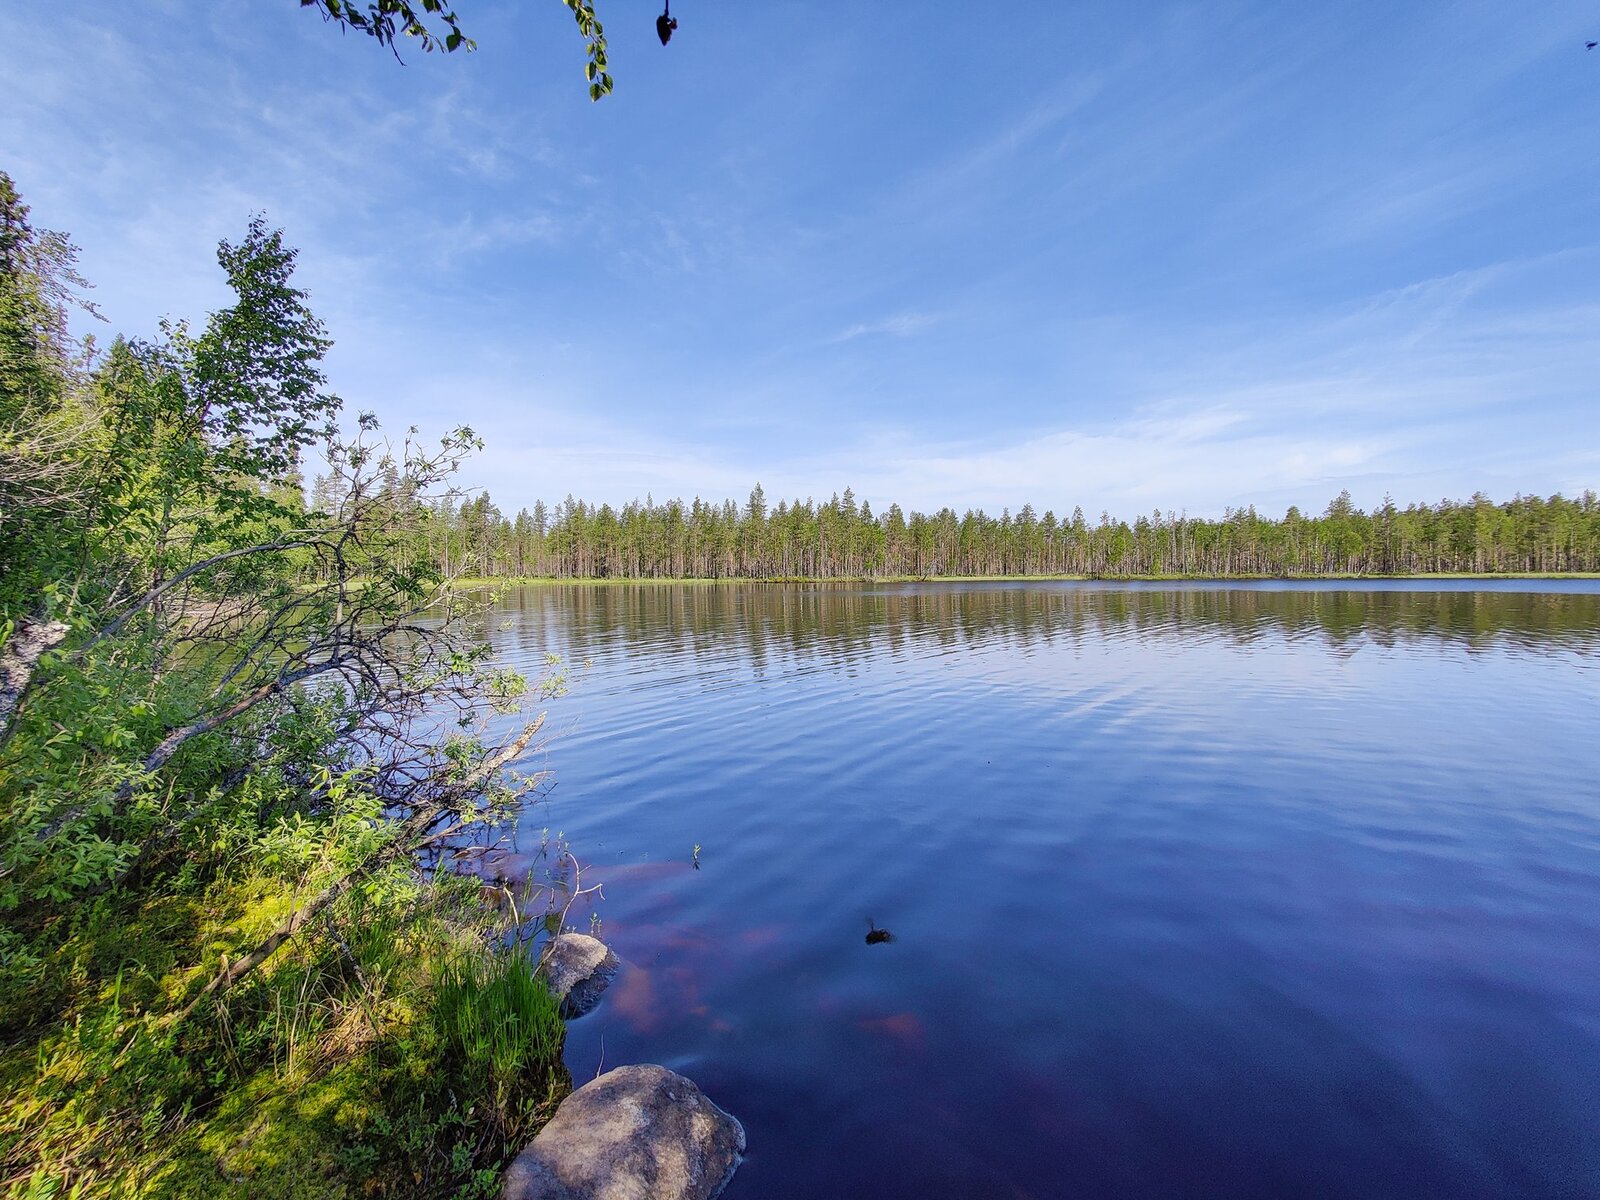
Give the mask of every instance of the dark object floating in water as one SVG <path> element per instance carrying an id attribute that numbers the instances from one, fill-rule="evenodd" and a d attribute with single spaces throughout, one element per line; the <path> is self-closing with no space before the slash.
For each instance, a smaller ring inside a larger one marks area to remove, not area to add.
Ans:
<path id="1" fill-rule="evenodd" d="M 661 44 L 665 46 L 678 26 L 678 21 L 670 16 L 670 0 L 666 1 L 664 13 L 656 18 L 656 28 Z"/>
<path id="2" fill-rule="evenodd" d="M 889 930 L 877 928 L 875 924 L 869 917 L 869 931 L 866 935 L 865 940 L 867 944 L 872 945 L 892 942 L 896 940 L 894 936 Z"/>

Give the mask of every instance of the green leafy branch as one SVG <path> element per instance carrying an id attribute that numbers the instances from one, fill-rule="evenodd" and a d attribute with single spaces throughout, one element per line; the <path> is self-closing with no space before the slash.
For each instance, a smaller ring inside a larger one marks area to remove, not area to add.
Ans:
<path id="1" fill-rule="evenodd" d="M 364 8 L 354 0 L 300 0 L 302 7 L 315 7 L 325 20 L 370 35 L 398 56 L 395 44 L 397 34 L 416 39 L 427 53 L 437 49 L 449 53 L 463 48 L 470 51 L 476 48 L 475 43 L 462 32 L 456 13 L 444 6 L 443 0 L 419 0 L 415 5 L 408 0 L 371 0 Z M 434 18 L 449 32 L 441 34 L 431 29 L 424 19 L 424 15 Z"/>
<path id="2" fill-rule="evenodd" d="M 597 101 L 613 91 L 613 81 L 607 70 L 607 54 L 603 26 L 596 16 L 591 0 L 562 0 L 572 12 L 580 32 L 586 40 L 589 61 L 586 65 L 585 71 L 589 84 L 589 93 L 592 101 Z"/>
<path id="3" fill-rule="evenodd" d="M 299 0 L 302 7 L 316 8 L 326 21 L 367 34 L 398 56 L 397 37 L 415 38 L 425 52 L 474 50 L 477 44 L 462 31 L 457 14 L 440 0 L 369 0 L 364 5 L 356 0 Z M 597 17 L 592 0 L 563 0 L 573 15 L 578 28 L 586 43 L 587 59 L 585 70 L 591 100 L 597 101 L 613 91 L 613 81 L 608 69 L 606 41 L 602 24 Z"/>

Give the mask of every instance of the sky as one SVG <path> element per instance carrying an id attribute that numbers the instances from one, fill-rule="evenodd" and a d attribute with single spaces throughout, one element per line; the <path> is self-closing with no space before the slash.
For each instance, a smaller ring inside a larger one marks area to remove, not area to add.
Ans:
<path id="1" fill-rule="evenodd" d="M 537 499 L 743 498 L 758 479 L 770 501 L 853 490 L 875 507 L 1141 511 L 1320 510 L 1343 488 L 1361 505 L 1600 488 L 1600 49 L 1596 3 L 1203 3 L 677 0 L 675 39 L 656 42 L 653 1 L 599 0 L 616 92 L 596 105 L 586 97 L 583 42 L 559 0 L 454 0 L 475 53 L 393 55 L 288 0 L 8 0 L 0 9 L 0 156 L 41 226 L 71 233 L 110 331 L 149 336 L 163 316 L 197 321 L 229 300 L 214 250 L 262 211 L 301 252 L 297 277 L 335 341 L 327 371 L 350 412 L 372 409 L 393 432 L 470 425 L 488 444 L 463 475 L 509 514 Z"/>

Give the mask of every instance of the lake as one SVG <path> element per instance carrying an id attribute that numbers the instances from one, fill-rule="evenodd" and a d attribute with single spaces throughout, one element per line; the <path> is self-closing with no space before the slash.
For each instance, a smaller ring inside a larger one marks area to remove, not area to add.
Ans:
<path id="1" fill-rule="evenodd" d="M 572 691 L 548 707 L 550 792 L 523 815 L 513 869 L 548 829 L 563 832 L 604 896 L 593 908 L 625 968 L 595 1012 L 570 1024 L 566 1057 L 577 1084 L 625 1062 L 658 1062 L 686 1074 L 746 1125 L 750 1153 L 725 1195 L 734 1200 L 816 1197 L 1540 1197 L 1600 1195 L 1600 583 L 1592 581 L 1447 581 L 1304 584 L 569 585 L 511 590 L 491 634 L 503 659 L 536 672 L 547 652 L 566 662 Z"/>

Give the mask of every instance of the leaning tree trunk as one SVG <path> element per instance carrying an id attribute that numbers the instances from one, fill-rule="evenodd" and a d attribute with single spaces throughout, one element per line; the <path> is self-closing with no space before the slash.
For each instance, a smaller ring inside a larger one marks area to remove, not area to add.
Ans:
<path id="1" fill-rule="evenodd" d="M 58 621 L 38 621 L 24 616 L 19 620 L 11 638 L 0 652 L 0 743 L 4 742 L 9 733 L 12 719 L 33 678 L 34 672 L 41 657 L 64 641 L 69 631 L 68 625 Z"/>

